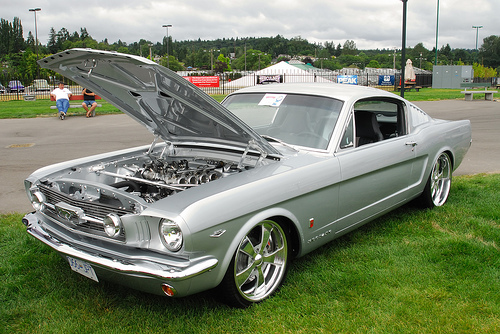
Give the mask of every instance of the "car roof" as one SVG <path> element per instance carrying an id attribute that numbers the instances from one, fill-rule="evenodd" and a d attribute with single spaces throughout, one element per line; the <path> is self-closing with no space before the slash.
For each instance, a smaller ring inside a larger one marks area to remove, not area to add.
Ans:
<path id="1" fill-rule="evenodd" d="M 338 84 L 333 82 L 331 83 L 292 83 L 259 85 L 241 89 L 231 94 L 250 93 L 271 93 L 294 94 L 301 94 L 323 96 L 329 97 L 345 101 L 352 100 L 356 100 L 360 98 L 377 96 L 382 97 L 400 98 L 396 95 L 386 91 L 370 87 L 345 84 Z"/>

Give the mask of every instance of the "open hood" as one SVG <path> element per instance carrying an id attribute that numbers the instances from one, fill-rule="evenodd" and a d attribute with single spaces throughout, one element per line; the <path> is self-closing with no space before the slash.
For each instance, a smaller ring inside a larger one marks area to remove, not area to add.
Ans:
<path id="1" fill-rule="evenodd" d="M 40 66 L 54 71 L 91 90 L 145 126 L 156 136 L 170 142 L 207 142 L 224 144 L 229 142 L 233 145 L 255 148 L 266 153 L 279 155 L 278 151 L 247 125 L 203 91 L 172 71 L 149 60 L 138 56 L 90 49 L 70 49 L 37 61 Z"/>

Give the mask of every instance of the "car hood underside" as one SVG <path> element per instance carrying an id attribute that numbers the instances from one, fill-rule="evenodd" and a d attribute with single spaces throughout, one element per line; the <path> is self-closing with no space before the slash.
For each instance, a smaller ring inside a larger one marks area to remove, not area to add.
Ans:
<path id="1" fill-rule="evenodd" d="M 263 139 L 246 124 L 201 90 L 174 72 L 147 59 L 137 56 L 90 49 L 71 49 L 39 60 L 40 66 L 57 72 L 84 87 L 88 88 L 145 126 L 155 135 L 168 142 L 199 141 L 218 143 L 229 143 L 243 147 L 249 146 L 270 154 L 279 154 L 276 149 Z"/>

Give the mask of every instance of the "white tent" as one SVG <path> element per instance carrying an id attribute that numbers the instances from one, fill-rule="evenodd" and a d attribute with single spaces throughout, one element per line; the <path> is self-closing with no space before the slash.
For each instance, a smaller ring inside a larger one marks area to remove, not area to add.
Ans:
<path id="1" fill-rule="evenodd" d="M 281 82 L 288 83 L 311 82 L 333 82 L 322 77 L 298 68 L 283 61 L 281 62 L 235 80 L 225 84 L 225 87 L 232 88 L 242 88 L 256 85 L 257 83 L 268 82 Z"/>

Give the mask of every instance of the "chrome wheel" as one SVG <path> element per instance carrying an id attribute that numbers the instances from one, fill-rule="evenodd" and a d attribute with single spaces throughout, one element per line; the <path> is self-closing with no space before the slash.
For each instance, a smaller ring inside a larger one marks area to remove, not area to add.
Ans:
<path id="1" fill-rule="evenodd" d="M 225 292 L 227 301 L 234 306 L 245 307 L 261 301 L 276 291 L 281 284 L 285 276 L 287 268 L 288 252 L 287 237 L 282 227 L 274 221 L 267 220 L 259 223 L 241 240 L 227 273 L 225 279 Z"/>
<path id="2" fill-rule="evenodd" d="M 450 191 L 452 174 L 452 169 L 451 162 L 449 157 L 446 153 L 442 153 L 438 158 L 435 163 L 431 172 L 429 183 L 429 193 L 431 201 L 433 206 L 442 206 L 446 201 L 448 197 Z"/>

